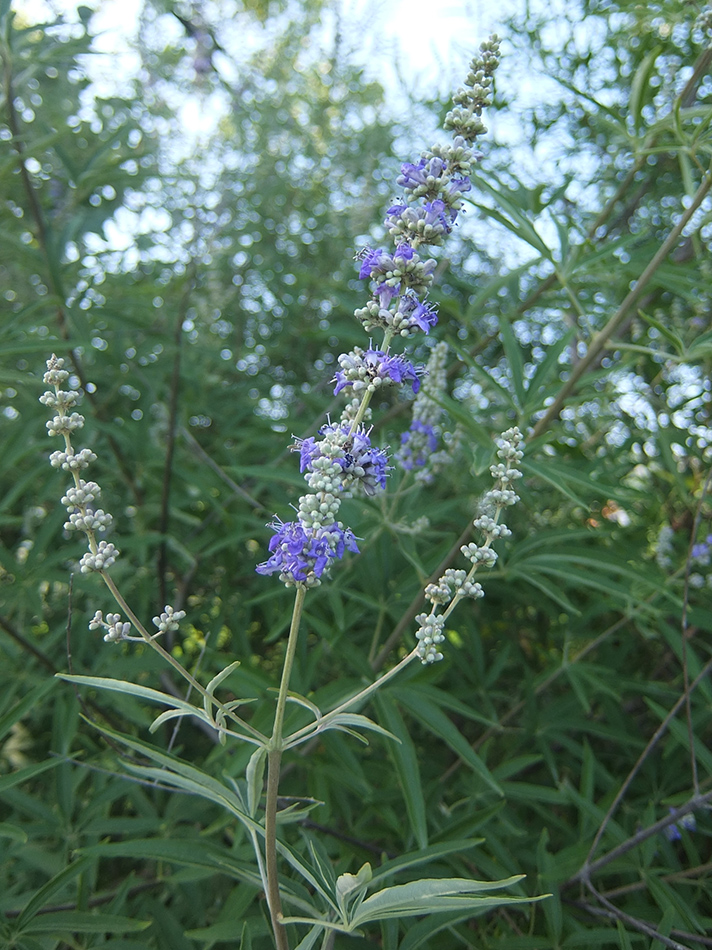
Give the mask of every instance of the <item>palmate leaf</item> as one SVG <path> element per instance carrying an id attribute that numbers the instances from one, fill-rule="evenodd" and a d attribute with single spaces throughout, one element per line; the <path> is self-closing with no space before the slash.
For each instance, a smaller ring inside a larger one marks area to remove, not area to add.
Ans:
<path id="1" fill-rule="evenodd" d="M 183 716 L 192 716 L 203 721 L 214 728 L 215 724 L 208 713 L 191 703 L 163 692 L 127 681 L 104 677 L 95 677 L 82 675 L 56 674 L 58 678 L 81 685 L 92 686 L 96 688 L 132 695 L 153 702 L 169 706 L 169 711 L 163 713 L 151 724 L 150 731 L 155 732 L 164 721 Z M 230 732 L 235 738 L 242 738 L 249 743 L 260 746 L 260 741 L 252 737 Z M 232 709 L 250 700 L 237 700 L 227 705 Z M 236 667 L 234 663 L 221 673 L 226 675 Z M 207 710 L 208 704 L 207 698 L 204 704 Z"/>
<path id="2" fill-rule="evenodd" d="M 302 923 L 315 925 L 345 933 L 353 933 L 366 924 L 389 919 L 396 919 L 440 912 L 453 911 L 475 915 L 496 906 L 522 904 L 543 899 L 551 895 L 542 895 L 537 897 L 479 896 L 484 892 L 508 887 L 521 881 L 524 875 L 518 875 L 500 881 L 486 882 L 456 878 L 442 879 L 427 879 L 386 888 L 367 898 L 350 911 L 349 919 L 337 923 L 305 918 L 285 918 L 285 923 Z"/>
<path id="3" fill-rule="evenodd" d="M 407 868 L 412 868 L 424 863 L 429 863 L 453 854 L 461 855 L 471 848 L 480 846 L 486 840 L 480 837 L 473 839 L 460 839 L 431 844 L 426 847 L 383 863 L 374 871 L 370 886 L 373 886 L 399 872 Z"/>
<path id="4" fill-rule="evenodd" d="M 288 736 L 285 740 L 285 749 L 292 748 L 312 738 L 316 735 L 331 730 L 336 730 L 349 734 L 363 743 L 368 745 L 368 740 L 355 730 L 362 729 L 375 732 L 397 742 L 398 738 L 389 731 L 362 714 L 342 712 L 344 713 L 328 713 L 313 723 L 312 727 L 308 727 L 293 734 L 294 738 Z"/>

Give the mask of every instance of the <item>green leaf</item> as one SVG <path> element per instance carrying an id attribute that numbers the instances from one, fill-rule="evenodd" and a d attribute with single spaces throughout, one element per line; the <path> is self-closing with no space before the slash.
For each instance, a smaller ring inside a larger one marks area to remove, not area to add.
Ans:
<path id="1" fill-rule="evenodd" d="M 23 844 L 28 841 L 28 835 L 22 828 L 5 822 L 0 822 L 0 838 L 5 838 L 16 841 Z"/>
<path id="2" fill-rule="evenodd" d="M 38 775 L 63 763 L 63 759 L 59 757 L 48 759 L 42 762 L 22 768 L 12 773 L 0 777 L 0 794 L 13 787 L 31 779 Z"/>
<path id="3" fill-rule="evenodd" d="M 206 687 L 206 693 L 203 697 L 203 704 L 206 721 L 212 721 L 212 701 L 214 697 L 214 691 L 222 682 L 228 678 L 231 673 L 241 665 L 240 661 L 238 660 L 231 663 L 212 678 Z"/>
<path id="4" fill-rule="evenodd" d="M 43 914 L 35 918 L 23 930 L 27 933 L 47 933 L 57 937 L 61 934 L 82 933 L 122 933 L 137 932 L 145 929 L 151 925 L 151 920 L 142 921 L 123 916 L 110 914 L 75 911 L 62 911 Z"/>
<path id="5" fill-rule="evenodd" d="M 458 839 L 431 844 L 419 850 L 382 863 L 375 871 L 372 878 L 372 886 L 408 868 L 416 867 L 422 864 L 434 862 L 438 859 L 454 854 L 460 855 L 472 848 L 477 847 L 485 841 L 482 837 L 473 839 Z"/>
<path id="6" fill-rule="evenodd" d="M 262 797 L 263 787 L 263 778 L 267 755 L 267 750 L 263 748 L 259 748 L 251 756 L 246 769 L 247 793 L 247 806 L 249 815 L 254 818 L 256 815 L 258 807 Z"/>
<path id="7" fill-rule="evenodd" d="M 412 740 L 393 698 L 386 693 L 376 694 L 375 701 L 381 719 L 388 724 L 390 732 L 399 739 L 399 743 L 389 746 L 389 753 L 394 762 L 405 803 L 409 826 L 420 848 L 426 848 L 428 844 L 426 809 L 416 751 Z"/>
<path id="8" fill-rule="evenodd" d="M 17 930 L 21 932 L 25 929 L 46 903 L 56 894 L 64 889 L 66 885 L 86 869 L 90 863 L 90 859 L 86 857 L 79 857 L 55 875 L 43 886 L 37 891 L 27 904 L 17 919 Z"/>
<path id="9" fill-rule="evenodd" d="M 483 781 L 491 789 L 499 795 L 503 794 L 500 786 L 477 754 L 449 719 L 436 704 L 415 690 L 405 687 L 391 687 L 390 692 L 397 697 L 423 727 L 444 741 Z"/>
<path id="10" fill-rule="evenodd" d="M 386 888 L 364 900 L 350 921 L 352 930 L 366 923 L 393 917 L 408 917 L 441 911 L 470 909 L 475 912 L 506 904 L 524 903 L 543 898 L 480 897 L 481 893 L 508 887 L 521 881 L 524 875 L 517 875 L 501 881 L 486 882 L 455 878 L 445 879 L 426 879 Z"/>
<path id="11" fill-rule="evenodd" d="M 498 318 L 505 356 L 509 365 L 510 376 L 517 399 L 520 411 L 525 403 L 526 394 L 524 376 L 524 362 L 520 345 L 516 339 L 509 319 L 500 314 Z"/>
<path id="12" fill-rule="evenodd" d="M 632 82 L 629 106 L 629 110 L 635 130 L 639 135 L 643 128 L 643 109 L 646 103 L 652 96 L 650 80 L 654 72 L 657 58 L 663 49 L 658 46 L 648 53 L 637 69 Z"/>
<path id="13" fill-rule="evenodd" d="M 15 724 L 23 718 L 32 710 L 36 709 L 52 691 L 57 681 L 49 677 L 29 692 L 7 712 L 0 717 L 0 739 L 5 738 Z"/>

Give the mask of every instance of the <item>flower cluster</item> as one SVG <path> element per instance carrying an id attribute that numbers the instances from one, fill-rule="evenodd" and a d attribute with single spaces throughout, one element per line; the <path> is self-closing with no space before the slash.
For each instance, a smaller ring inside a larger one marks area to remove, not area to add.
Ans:
<path id="1" fill-rule="evenodd" d="M 682 836 L 680 829 L 681 827 L 693 832 L 697 829 L 695 813 L 690 812 L 681 818 L 679 824 L 673 823 L 667 826 L 664 831 L 666 837 L 670 842 L 674 841 L 681 840 Z M 669 809 L 670 813 L 674 813 L 675 809 L 671 807 Z"/>
<path id="2" fill-rule="evenodd" d="M 387 452 L 371 445 L 370 432 L 359 425 L 353 432 L 349 423 L 344 422 L 337 426 L 327 425 L 320 430 L 320 434 L 325 437 L 321 441 L 311 438 L 299 440 L 297 446 L 301 455 L 300 471 L 309 473 L 307 480 L 310 486 L 318 489 L 324 487 L 319 480 L 324 467 L 336 463 L 340 469 L 336 474 L 336 482 L 333 487 L 345 497 L 349 497 L 355 487 L 361 487 L 366 495 L 373 495 L 386 488 L 386 478 L 389 466 Z M 333 455 L 327 451 L 332 446 L 338 446 L 339 454 Z"/>
<path id="3" fill-rule="evenodd" d="M 75 452 L 71 440 L 72 433 L 84 426 L 84 417 L 74 410 L 79 401 L 79 393 L 61 388 L 70 375 L 64 368 L 64 361 L 53 354 L 46 364 L 47 370 L 43 378 L 45 384 L 54 388 L 40 396 L 40 402 L 56 414 L 47 425 L 49 436 L 64 436 L 65 446 L 64 451 L 55 451 L 49 456 L 52 466 L 71 473 L 73 481 L 61 500 L 68 512 L 68 518 L 64 526 L 67 531 L 81 531 L 87 536 L 88 550 L 80 560 L 80 568 L 83 573 L 106 570 L 113 565 L 120 553 L 113 543 L 97 539 L 97 534 L 110 528 L 113 520 L 111 514 L 95 506 L 100 494 L 100 487 L 93 481 L 86 481 L 79 476 L 97 457 L 88 447 Z"/>
<path id="4" fill-rule="evenodd" d="M 106 642 L 115 642 L 129 640 L 137 642 L 145 642 L 144 637 L 130 636 L 131 624 L 121 620 L 121 615 L 117 613 L 107 613 L 104 618 L 101 610 L 97 610 L 89 625 L 90 630 L 104 629 L 108 632 L 103 636 Z M 185 611 L 175 611 L 172 606 L 166 605 L 160 616 L 153 617 L 153 622 L 159 631 L 150 639 L 154 639 L 164 633 L 169 631 L 173 632 L 179 630 L 179 623 L 185 616 Z"/>
<path id="5" fill-rule="evenodd" d="M 709 570 L 712 563 L 712 533 L 702 541 L 695 543 L 692 547 L 690 554 L 690 567 L 689 582 L 690 586 L 696 589 L 700 589 L 706 586 L 712 588 L 712 571 Z"/>
<path id="6" fill-rule="evenodd" d="M 419 332 L 427 334 L 437 322 L 437 312 L 427 299 L 437 261 L 422 254 L 424 246 L 439 246 L 453 227 L 471 185 L 468 175 L 478 157 L 471 147 L 477 137 L 485 131 L 480 118 L 483 107 L 488 104 L 494 70 L 498 63 L 499 39 L 495 36 L 481 46 L 480 53 L 472 62 L 465 86 L 456 96 L 454 109 L 449 113 L 446 127 L 454 132 L 454 142 L 424 151 L 418 161 L 403 163 L 397 182 L 403 193 L 388 209 L 385 225 L 395 244 L 394 250 L 365 247 L 357 255 L 360 279 L 370 280 L 371 298 L 354 313 L 368 334 L 383 332 L 381 347 L 356 348 L 339 356 L 334 393 L 346 392 L 351 398 L 338 424 L 322 427 L 319 438 L 297 440 L 302 472 L 311 492 L 300 497 L 296 520 L 286 523 L 275 517 L 269 526 L 274 532 L 269 544 L 270 557 L 255 569 L 262 574 L 279 573 L 280 580 L 288 586 L 316 587 L 335 559 L 340 559 L 346 550 L 358 551 L 355 536 L 337 518 L 342 499 L 360 487 L 368 496 L 386 488 L 387 452 L 371 445 L 370 430 L 363 429 L 372 396 L 384 386 L 409 385 L 416 395 L 420 389 L 423 370 L 389 349 L 395 337 L 408 338 Z M 425 417 L 413 429 L 432 453 L 435 431 Z M 414 465 L 420 465 L 421 450 L 414 441 L 409 450 L 402 448 L 400 453 Z"/>
<path id="7" fill-rule="evenodd" d="M 418 641 L 417 652 L 423 664 L 429 664 L 442 659 L 444 655 L 437 649 L 444 640 L 444 624 L 459 601 L 466 597 L 477 599 L 485 596 L 481 585 L 473 580 L 475 573 L 480 566 L 492 567 L 496 562 L 498 556 L 491 546 L 495 540 L 507 538 L 512 534 L 500 520 L 502 510 L 516 503 L 519 499 L 511 486 L 523 473 L 516 467 L 523 457 L 521 432 L 515 427 L 504 432 L 498 441 L 497 455 L 500 461 L 490 466 L 490 472 L 495 481 L 495 487 L 487 492 L 481 501 L 479 514 L 472 524 L 484 535 L 484 542 L 480 545 L 471 542 L 461 547 L 461 552 L 472 565 L 468 573 L 464 570 L 447 569 L 437 582 L 428 585 L 425 589 L 425 597 L 432 605 L 430 614 L 421 613 L 415 618 L 419 625 L 416 635 Z M 439 608 L 445 608 L 442 613 L 437 612 Z"/>
<path id="8" fill-rule="evenodd" d="M 439 437 L 438 423 L 443 411 L 438 403 L 446 388 L 446 360 L 448 349 L 447 343 L 441 341 L 433 349 L 427 364 L 424 382 L 413 403 L 411 427 L 401 435 L 401 445 L 395 457 L 403 469 L 415 472 L 415 480 L 425 484 L 431 484 L 435 474 L 444 466 L 452 461 L 452 453 L 446 449 L 438 451 Z"/>
<path id="9" fill-rule="evenodd" d="M 46 364 L 47 370 L 43 378 L 45 384 L 54 387 L 40 396 L 40 402 L 56 414 L 47 425 L 49 436 L 64 436 L 65 451 L 55 451 L 49 456 L 52 466 L 71 473 L 74 480 L 61 499 L 69 514 L 64 526 L 67 531 L 80 531 L 86 534 L 88 549 L 79 562 L 82 573 L 100 572 L 104 574 L 114 564 L 120 553 L 112 542 L 97 538 L 97 533 L 107 531 L 114 524 L 111 514 L 96 506 L 102 491 L 96 482 L 84 480 L 80 475 L 97 457 L 87 447 L 76 452 L 71 443 L 71 433 L 83 427 L 84 419 L 74 408 L 79 402 L 79 393 L 61 389 L 69 376 L 62 359 L 53 354 Z M 145 642 L 146 636 L 130 637 L 131 623 L 122 620 L 119 613 L 107 613 L 105 617 L 99 609 L 89 623 L 89 630 L 105 629 L 104 641 L 111 642 L 130 640 Z M 167 631 L 176 631 L 185 613 L 167 605 L 162 613 L 152 620 L 159 630 L 152 639 Z"/>
<path id="10" fill-rule="evenodd" d="M 691 588 L 699 590 L 706 587 L 712 589 L 712 534 L 708 534 L 705 538 L 693 544 L 689 554 L 689 584 Z M 653 547 L 656 562 L 663 571 L 672 571 L 676 565 L 675 538 L 675 532 L 669 524 L 665 523 L 661 527 L 655 540 Z"/>

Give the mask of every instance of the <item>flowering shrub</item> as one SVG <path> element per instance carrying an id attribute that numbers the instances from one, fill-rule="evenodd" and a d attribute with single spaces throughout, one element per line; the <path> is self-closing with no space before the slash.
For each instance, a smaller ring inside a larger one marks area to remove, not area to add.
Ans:
<path id="1" fill-rule="evenodd" d="M 177 950 L 204 944 L 268 950 L 273 945 L 415 947 L 703 946 L 710 928 L 709 845 L 710 426 L 709 239 L 709 11 L 678 3 L 593 5 L 576 0 L 557 11 L 531 5 L 510 27 L 486 166 L 461 130 L 482 134 L 473 95 L 488 94 L 487 50 L 452 112 L 464 144 L 443 143 L 419 157 L 420 114 L 444 117 L 449 105 L 431 101 L 392 121 L 377 83 L 364 81 L 342 47 L 362 32 L 348 28 L 325 50 L 321 3 L 269 8 L 223 0 L 181 8 L 144 0 L 135 57 L 109 100 L 89 78 L 93 52 L 88 6 L 64 22 L 34 25 L 29 5 L 0 3 L 2 193 L 0 452 L 0 813 L 0 944 L 28 950 L 118 945 Z M 224 103 L 221 125 L 183 153 L 180 117 Z M 511 897 L 552 893 L 515 913 L 491 884 L 508 882 Z M 54 467 L 41 462 L 48 409 Z M 396 143 L 414 151 L 385 175 Z M 47 384 L 32 372 L 54 350 Z M 78 692 L 53 677 L 65 669 Z"/>
<path id="2" fill-rule="evenodd" d="M 521 434 L 515 426 L 503 434 L 498 444 L 498 462 L 490 467 L 496 486 L 485 494 L 474 526 L 484 535 L 484 544 L 465 543 L 460 550 L 472 566 L 469 571 L 449 569 L 424 591 L 432 610 L 417 615 L 416 645 L 401 661 L 369 686 L 325 714 L 309 702 L 315 722 L 286 736 L 282 728 L 306 591 L 319 586 L 346 552 L 360 553 L 353 531 L 337 520 L 343 499 L 359 492 L 370 497 L 387 489 L 388 451 L 374 445 L 362 421 L 372 414 L 368 404 L 382 386 L 410 386 L 417 395 L 425 369 L 390 351 L 394 338 L 429 332 L 437 322 L 437 313 L 424 296 L 432 281 L 436 262 L 417 253 L 428 245 L 440 245 L 455 223 L 475 158 L 470 146 L 485 130 L 478 116 L 487 104 L 500 43 L 496 35 L 483 44 L 445 125 L 456 132 L 454 144 L 424 153 L 417 164 L 404 163 L 398 181 L 405 194 L 404 201 L 389 208 L 385 224 L 397 244 L 393 256 L 380 249 L 365 249 L 360 255 L 360 278 L 371 280 L 372 300 L 355 314 L 368 331 L 383 330 L 380 349 L 356 347 L 338 358 L 334 395 L 346 390 L 357 399 L 348 403 L 339 423 L 322 426 L 317 437 L 302 438 L 294 445 L 309 492 L 300 497 L 296 520 L 288 523 L 274 517 L 269 559 L 256 566 L 258 574 L 278 573 L 281 582 L 297 591 L 271 737 L 264 735 L 234 713 L 240 700 L 222 704 L 214 693 L 232 666 L 217 674 L 205 689 L 156 641 L 159 636 L 176 632 L 186 613 L 169 605 L 153 620 L 159 631 L 151 636 L 120 593 L 109 572 L 121 553 L 113 543 L 97 536 L 112 528 L 113 516 L 94 506 L 102 489 L 79 477 L 97 457 L 88 449 L 75 450 L 71 437 L 86 421 L 75 409 L 79 394 L 61 389 L 69 377 L 62 358 L 52 355 L 43 380 L 51 388 L 39 400 L 57 413 L 47 427 L 50 436 L 63 436 L 65 448 L 50 455 L 51 464 L 73 475 L 73 483 L 62 500 L 70 513 L 65 528 L 85 533 L 89 550 L 79 562 L 82 573 L 98 572 L 126 615 L 96 611 L 88 629 L 105 631 L 104 640 L 112 644 L 130 640 L 150 645 L 206 698 L 202 709 L 127 682 L 70 676 L 71 681 L 156 699 L 170 708 L 155 721 L 154 728 L 169 717 L 191 715 L 217 730 L 223 742 L 228 735 L 258 746 L 248 767 L 248 800 L 238 794 L 224 803 L 250 833 L 260 878 L 268 901 L 274 937 L 279 950 L 289 948 L 287 924 L 309 925 L 307 943 L 334 930 L 350 934 L 369 921 L 448 910 L 454 900 L 471 909 L 528 900 L 521 897 L 480 898 L 479 892 L 516 883 L 516 876 L 492 884 L 450 878 L 418 881 L 366 895 L 372 874 L 368 863 L 355 875 L 348 872 L 336 879 L 336 902 L 323 892 L 327 906 L 314 905 L 311 916 L 304 916 L 304 902 L 299 902 L 300 916 L 285 916 L 282 903 L 295 899 L 280 886 L 278 868 L 279 779 L 283 752 L 328 730 L 372 730 L 397 739 L 361 714 L 350 712 L 416 658 L 426 665 L 443 659 L 445 622 L 462 599 L 483 597 L 482 585 L 472 579 L 480 566 L 492 567 L 498 558 L 491 543 L 512 533 L 500 520 L 501 511 L 519 500 L 511 486 L 521 475 Z M 439 367 L 446 351 L 441 346 L 430 360 L 435 379 L 414 410 L 423 415 L 441 383 Z M 263 823 L 258 820 L 261 777 L 266 758 L 268 769 Z M 163 780 L 180 788 L 186 772 L 167 765 Z M 141 636 L 129 636 L 132 622 Z M 312 875 L 298 867 L 308 882 Z M 426 466 L 422 451 L 417 464 Z"/>

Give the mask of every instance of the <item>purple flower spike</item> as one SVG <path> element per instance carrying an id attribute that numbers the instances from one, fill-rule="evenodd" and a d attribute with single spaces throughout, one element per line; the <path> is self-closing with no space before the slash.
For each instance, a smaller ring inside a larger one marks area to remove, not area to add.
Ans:
<path id="1" fill-rule="evenodd" d="M 415 468 L 423 468 L 426 464 L 429 456 L 437 450 L 438 440 L 433 427 L 418 420 L 413 420 L 409 430 L 401 434 L 401 448 L 399 456 L 402 467 L 407 470 Z M 414 454 L 412 442 L 419 443 Z M 418 439 L 416 433 L 420 434 L 424 439 Z"/>

